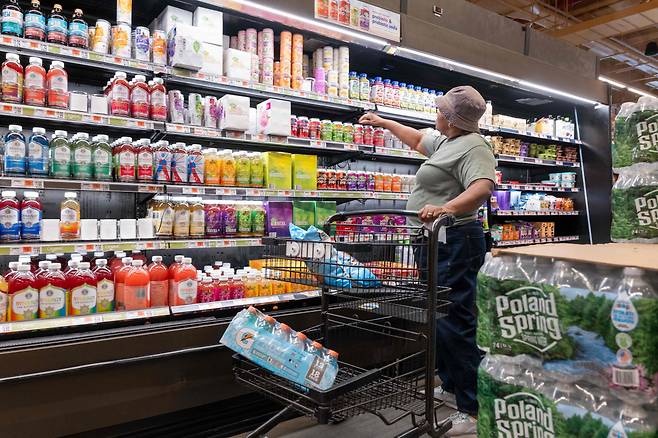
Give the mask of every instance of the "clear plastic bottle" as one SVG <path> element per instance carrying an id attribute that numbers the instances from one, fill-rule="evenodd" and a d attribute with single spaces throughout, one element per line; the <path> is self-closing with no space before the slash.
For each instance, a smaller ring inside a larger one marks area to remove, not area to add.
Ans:
<path id="1" fill-rule="evenodd" d="M 72 160 L 70 144 L 67 138 L 67 132 L 62 130 L 56 130 L 52 136 L 50 144 L 50 176 L 54 178 L 70 178 L 71 174 L 71 162 Z"/>
<path id="2" fill-rule="evenodd" d="M 174 208 L 174 213 L 173 236 L 176 238 L 188 238 L 190 235 L 190 210 L 187 198 L 182 198 L 178 198 Z"/>
<path id="3" fill-rule="evenodd" d="M 50 153 L 48 140 L 46 136 L 46 129 L 39 127 L 34 127 L 28 141 L 28 151 L 27 164 L 28 174 L 34 176 L 47 176 L 49 169 L 49 157 Z"/>
<path id="4" fill-rule="evenodd" d="M 42 212 L 42 205 L 38 198 L 39 196 L 38 192 L 28 191 L 24 191 L 24 197 L 21 203 L 21 238 L 25 240 L 36 240 L 40 239 Z"/>
<path id="5" fill-rule="evenodd" d="M 7 53 L 5 57 L 6 59 L 1 68 L 2 72 L 1 76 L 2 92 L 2 100 L 6 102 L 17 103 L 22 103 L 23 99 L 24 70 L 20 62 L 19 54 L 11 53 Z"/>
<path id="6" fill-rule="evenodd" d="M 392 102 L 393 96 L 393 90 L 391 82 L 389 79 L 384 79 L 383 82 L 384 95 L 383 100 L 383 104 L 386 106 L 393 106 Z"/>
<path id="7" fill-rule="evenodd" d="M 26 142 L 20 125 L 9 125 L 8 133 L 4 137 L 4 169 L 7 174 L 18 175 L 25 175 L 27 162 L 26 157 Z"/>
<path id="8" fill-rule="evenodd" d="M 134 182 L 136 178 L 136 151 L 131 137 L 123 137 L 118 140 L 113 149 L 113 157 L 115 172 L 115 176 L 116 180 L 124 182 Z"/>
<path id="9" fill-rule="evenodd" d="M 407 107 L 407 84 L 403 82 L 399 82 L 399 98 L 400 108 L 402 108 L 406 109 Z"/>
<path id="10" fill-rule="evenodd" d="M 65 276 L 62 272 L 60 263 L 50 263 L 45 274 L 43 283 L 39 290 L 39 318 L 47 318 L 62 317 L 66 316 L 68 311 L 67 306 L 69 293 Z"/>
<path id="11" fill-rule="evenodd" d="M 89 133 L 76 133 L 71 144 L 71 154 L 73 159 L 72 164 L 72 172 L 73 178 L 87 180 L 91 180 L 94 174 L 94 169 L 92 147 L 89 141 Z"/>
<path id="12" fill-rule="evenodd" d="M 203 202 L 201 197 L 190 198 L 190 205 L 189 209 L 190 213 L 189 228 L 189 233 L 190 237 L 203 237 L 205 233 L 205 210 Z"/>
<path id="13" fill-rule="evenodd" d="M 22 10 L 18 4 L 17 0 L 8 0 L 8 2 L 3 6 L 1 24 L 0 30 L 3 35 L 11 35 L 19 37 L 23 36 L 24 19 Z"/>
<path id="14" fill-rule="evenodd" d="M 97 284 L 96 277 L 90 269 L 90 262 L 78 262 L 78 270 L 71 271 L 67 277 L 68 283 L 70 290 L 70 296 L 69 315 L 82 315 L 96 313 L 97 295 Z"/>
<path id="15" fill-rule="evenodd" d="M 107 265 L 107 259 L 100 258 L 95 261 L 95 265 L 92 271 L 95 277 L 97 284 L 97 304 L 96 309 L 97 313 L 114 311 L 115 302 L 114 275 Z"/>
<path id="16" fill-rule="evenodd" d="M 145 76 L 141 75 L 136 75 L 134 78 L 134 83 L 130 92 L 131 110 L 131 115 L 135 118 L 148 119 L 150 115 L 150 110 L 149 112 L 150 104 L 149 100 L 150 98 L 150 90 L 146 82 Z"/>
<path id="17" fill-rule="evenodd" d="M 45 69 L 42 65 L 42 59 L 37 57 L 30 57 L 28 66 L 25 69 L 24 94 L 24 101 L 26 105 L 45 106 L 46 102 L 46 78 L 47 74 Z"/>
<path id="18" fill-rule="evenodd" d="M 0 240 L 5 241 L 16 241 L 20 240 L 21 223 L 20 220 L 20 205 L 16 197 L 16 191 L 2 191 L 0 203 Z"/>
<path id="19" fill-rule="evenodd" d="M 93 137 L 91 146 L 92 150 L 93 178 L 97 180 L 104 181 L 112 181 L 112 149 L 108 141 L 109 140 L 107 135 L 101 134 Z"/>
<path id="20" fill-rule="evenodd" d="M 80 205 L 77 199 L 77 194 L 74 192 L 64 192 L 65 200 L 61 203 L 60 212 L 60 238 L 63 240 L 77 240 L 80 236 Z"/>
<path id="21" fill-rule="evenodd" d="M 47 74 L 47 100 L 48 106 L 57 108 L 68 109 L 69 105 L 68 75 L 65 69 L 64 63 L 60 61 L 53 61 L 51 64 Z"/>
<path id="22" fill-rule="evenodd" d="M 167 117 L 167 102 L 166 89 L 164 86 L 164 82 L 162 78 L 153 78 L 153 85 L 150 89 L 150 112 L 152 120 L 161 121 L 166 121 Z"/>
<path id="23" fill-rule="evenodd" d="M 359 99 L 363 101 L 371 101 L 371 95 L 370 82 L 368 79 L 367 74 L 363 73 L 359 75 Z"/>
<path id="24" fill-rule="evenodd" d="M 152 181 L 154 176 L 154 161 L 153 150 L 149 138 L 140 139 L 137 145 L 136 151 L 137 171 L 137 177 L 138 181 L 143 181 L 145 182 Z"/>
<path id="25" fill-rule="evenodd" d="M 115 72 L 115 78 L 112 80 L 109 94 L 110 96 L 110 114 L 112 115 L 128 117 L 130 113 L 130 87 L 128 82 L 126 72 Z"/>
<path id="26" fill-rule="evenodd" d="M 7 279 L 8 287 L 8 304 L 7 302 L 8 313 L 7 320 L 11 321 L 30 320 L 38 318 L 39 295 L 38 291 L 34 286 L 35 282 L 35 278 L 28 265 L 23 264 L 19 264 L 15 273 Z"/>
<path id="27" fill-rule="evenodd" d="M 144 264 L 143 260 L 132 260 L 131 265 L 131 269 L 126 273 L 124 290 L 125 310 L 133 310 L 144 309 L 150 307 L 150 295 L 149 291 L 150 281 L 149 273 L 143 265 Z"/>
<path id="28" fill-rule="evenodd" d="M 162 256 L 152 256 L 152 262 L 148 267 L 150 282 L 151 307 L 168 306 L 169 290 L 169 278 L 168 269 L 162 262 Z"/>

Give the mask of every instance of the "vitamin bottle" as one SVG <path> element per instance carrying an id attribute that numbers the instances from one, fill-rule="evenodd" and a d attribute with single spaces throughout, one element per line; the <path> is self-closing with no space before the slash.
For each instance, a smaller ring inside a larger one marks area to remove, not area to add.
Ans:
<path id="1" fill-rule="evenodd" d="M 108 135 L 101 134 L 93 137 L 91 146 L 92 156 L 93 178 L 97 180 L 106 181 L 112 181 L 112 149 L 108 141 Z"/>
<path id="2" fill-rule="evenodd" d="M 7 320 L 12 321 L 31 320 L 38 318 L 39 302 L 39 295 L 38 290 L 34 287 L 35 279 L 29 265 L 19 264 L 15 274 L 7 278 L 8 294 L 8 313 Z"/>
<path id="3" fill-rule="evenodd" d="M 172 182 L 187 182 L 187 154 L 184 143 L 178 142 L 173 145 L 171 166 Z"/>
<path id="4" fill-rule="evenodd" d="M 83 18 L 83 11 L 80 9 L 75 9 L 69 25 L 68 34 L 68 46 L 86 49 L 89 47 L 89 28 L 87 22 Z"/>
<path id="5" fill-rule="evenodd" d="M 54 178 L 69 178 L 71 174 L 71 150 L 69 142 L 67 138 L 67 132 L 62 130 L 56 130 L 52 136 L 49 149 L 50 149 L 50 176 Z"/>
<path id="6" fill-rule="evenodd" d="M 170 305 L 175 306 L 195 303 L 197 294 L 197 272 L 195 267 L 191 263 L 191 258 L 184 258 L 181 266 L 175 270 L 174 277 L 174 286 L 173 294 L 170 294 Z"/>
<path id="7" fill-rule="evenodd" d="M 128 310 L 133 310 L 142 309 L 150 307 L 150 296 L 149 291 L 150 279 L 148 271 L 143 265 L 143 260 L 134 260 L 131 262 L 132 268 L 126 273 L 124 291 L 125 309 Z"/>
<path id="8" fill-rule="evenodd" d="M 96 281 L 97 294 L 96 301 L 96 311 L 99 313 L 113 311 L 115 302 L 114 275 L 107 265 L 107 260 L 103 258 L 99 258 L 95 260 L 95 265 L 92 271 Z"/>
<path id="9" fill-rule="evenodd" d="M 62 13 L 62 6 L 58 4 L 54 4 L 50 15 L 47 21 L 47 41 L 50 43 L 54 43 L 66 45 L 67 41 L 68 27 L 67 21 Z"/>
<path id="10" fill-rule="evenodd" d="M 96 313 L 97 297 L 97 282 L 94 274 L 90 269 L 90 262 L 79 262 L 77 270 L 71 270 L 67 276 L 70 298 L 69 315 L 82 315 Z"/>
<path id="11" fill-rule="evenodd" d="M 114 274 L 115 300 L 115 310 L 125 310 L 125 281 L 128 271 L 132 269 L 132 257 L 123 257 L 121 261 L 122 265 L 118 268 Z"/>
<path id="12" fill-rule="evenodd" d="M 27 149 L 28 154 L 27 163 L 28 174 L 34 176 L 44 176 L 48 175 L 49 163 L 49 143 L 45 134 L 46 132 L 44 128 L 36 127 L 32 131 L 32 135 L 29 137 Z"/>
<path id="13" fill-rule="evenodd" d="M 236 185 L 240 187 L 250 187 L 250 170 L 251 162 L 248 156 L 247 152 L 241 151 L 243 152 L 237 152 L 234 154 L 235 160 L 235 173 Z"/>
<path id="14" fill-rule="evenodd" d="M 61 203 L 60 214 L 60 238 L 63 240 L 74 240 L 79 239 L 80 233 L 80 205 L 77 199 L 77 194 L 74 192 L 64 192 L 65 200 Z"/>
<path id="15" fill-rule="evenodd" d="M 116 72 L 115 77 L 111 84 L 110 93 L 110 114 L 118 116 L 129 116 L 131 103 L 130 98 L 130 87 L 128 82 L 126 79 L 127 76 L 125 72 Z"/>
<path id="16" fill-rule="evenodd" d="M 202 202 L 202 198 L 198 197 L 192 198 L 189 209 L 190 213 L 190 228 L 189 226 L 190 233 L 190 237 L 203 237 L 205 233 L 205 210 L 204 206 Z"/>
<path id="17" fill-rule="evenodd" d="M 171 300 L 176 286 L 175 274 L 178 269 L 182 266 L 183 259 L 186 258 L 182 255 L 176 255 L 174 258 L 174 263 L 171 264 L 168 269 L 169 287 L 169 297 L 170 305 L 173 305 Z"/>
<path id="18" fill-rule="evenodd" d="M 153 146 L 154 164 L 155 167 L 154 172 L 154 180 L 160 182 L 166 182 L 171 181 L 171 168 L 172 154 L 168 142 L 164 141 L 159 141 Z"/>
<path id="19" fill-rule="evenodd" d="M 153 85 L 150 90 L 150 112 L 152 120 L 161 121 L 166 121 L 167 117 L 167 106 L 166 89 L 162 78 L 153 78 Z"/>
<path id="20" fill-rule="evenodd" d="M 142 181 L 149 182 L 153 180 L 154 170 L 154 160 L 153 151 L 149 139 L 141 139 L 138 143 L 136 151 L 137 157 L 137 180 Z"/>
<path id="21" fill-rule="evenodd" d="M 204 179 L 206 184 L 211 185 L 219 185 L 220 179 L 220 164 L 219 159 L 216 148 L 210 148 L 205 151 L 204 162 Z"/>
<path id="22" fill-rule="evenodd" d="M 187 181 L 190 183 L 199 184 L 203 184 L 204 180 L 204 166 L 205 168 L 204 156 L 201 151 L 202 146 L 198 144 L 194 144 L 189 147 L 187 154 Z"/>
<path id="23" fill-rule="evenodd" d="M 168 306 L 169 284 L 168 269 L 162 262 L 162 256 L 152 256 L 152 262 L 148 267 L 148 271 L 150 282 L 150 306 L 155 307 Z"/>
<path id="24" fill-rule="evenodd" d="M 26 171 L 26 149 L 25 138 L 22 132 L 22 127 L 19 125 L 9 125 L 9 129 L 7 133 L 4 137 L 4 169 L 6 173 L 16 175 L 25 175 Z"/>
<path id="25" fill-rule="evenodd" d="M 16 241 L 20 240 L 20 208 L 18 200 L 16 198 L 16 191 L 2 191 L 1 194 L 2 198 L 0 201 L 0 240 L 5 241 Z"/>
<path id="26" fill-rule="evenodd" d="M 136 158 L 135 149 L 132 143 L 132 138 L 128 137 L 121 137 L 113 149 L 113 157 L 115 169 L 115 174 L 116 180 L 124 182 L 131 182 L 135 181 L 136 173 Z"/>
<path id="27" fill-rule="evenodd" d="M 2 77 L 1 81 L 2 85 L 2 98 L 4 102 L 21 103 L 23 99 L 23 85 L 24 71 L 18 55 L 14 53 L 7 53 L 5 57 L 6 59 L 2 66 Z"/>
<path id="28" fill-rule="evenodd" d="M 189 237 L 190 233 L 190 212 L 189 205 L 186 198 L 179 198 L 174 208 L 174 215 L 173 236 L 176 238 L 185 238 Z"/>
<path id="29" fill-rule="evenodd" d="M 89 141 L 89 134 L 85 133 L 77 133 L 71 143 L 71 154 L 73 158 L 72 165 L 72 173 L 74 178 L 88 180 L 92 179 L 94 172 L 93 158 L 92 151 L 92 147 Z"/>
<path id="30" fill-rule="evenodd" d="M 2 34 L 7 35 L 11 35 L 20 37 L 23 36 L 23 28 L 24 20 L 23 13 L 16 0 L 9 0 L 3 7 L 2 12 L 2 16 L 0 29 Z"/>
<path id="31" fill-rule="evenodd" d="M 39 294 L 39 318 L 51 318 L 67 316 L 68 290 L 66 279 L 62 272 L 60 263 L 50 263 L 43 277 L 43 280 L 40 285 Z"/>
<path id="32" fill-rule="evenodd" d="M 222 151 L 221 162 L 221 179 L 220 184 L 224 186 L 236 186 L 236 163 L 235 158 L 231 150 L 227 150 Z"/>
<path id="33" fill-rule="evenodd" d="M 150 91 L 148 85 L 147 85 L 145 76 L 141 75 L 136 75 L 134 78 L 134 83 L 130 93 L 131 111 L 132 117 L 136 118 L 149 119 L 149 105 Z"/>
<path id="34" fill-rule="evenodd" d="M 50 66 L 47 76 L 47 88 L 48 86 L 47 96 L 48 106 L 53 107 L 67 109 L 69 105 L 68 80 L 68 76 L 64 68 L 64 63 L 60 61 L 53 61 Z"/>
<path id="35" fill-rule="evenodd" d="M 40 4 L 39 0 L 32 0 L 31 7 L 25 15 L 24 32 L 24 38 L 36 40 L 40 41 L 44 41 L 46 37 L 46 20 L 44 15 L 40 9 Z"/>
<path id="36" fill-rule="evenodd" d="M 21 203 L 21 210 L 20 214 L 21 220 L 21 238 L 27 240 L 36 240 L 40 239 L 42 212 L 42 205 L 38 198 L 38 192 L 31 191 L 27 191 L 23 193 L 24 197 Z"/>
<path id="37" fill-rule="evenodd" d="M 42 59 L 37 57 L 29 57 L 29 64 L 25 69 L 24 94 L 24 101 L 26 105 L 45 106 L 46 102 L 46 71 L 42 64 Z"/>

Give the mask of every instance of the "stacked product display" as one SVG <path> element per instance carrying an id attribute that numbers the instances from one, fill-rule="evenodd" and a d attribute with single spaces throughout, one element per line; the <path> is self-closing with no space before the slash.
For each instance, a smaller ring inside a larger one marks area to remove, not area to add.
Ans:
<path id="1" fill-rule="evenodd" d="M 491 198 L 490 206 L 492 211 L 503 210 L 507 210 L 537 212 L 549 212 L 553 211 L 572 212 L 576 210 L 572 199 L 539 193 L 524 192 L 516 190 L 507 190 L 505 191 L 494 191 Z"/>
<path id="2" fill-rule="evenodd" d="M 415 183 L 415 176 L 411 175 L 403 175 L 364 171 L 323 168 L 319 168 L 317 172 L 317 189 L 332 189 L 353 191 L 360 190 L 364 190 L 380 192 L 388 192 L 407 193 L 411 192 Z"/>
<path id="3" fill-rule="evenodd" d="M 492 225 L 490 228 L 491 237 L 494 242 L 517 241 L 532 241 L 533 239 L 550 238 L 555 237 L 555 222 L 505 222 L 507 223 Z"/>
<path id="4" fill-rule="evenodd" d="M 498 155 L 508 155 L 518 157 L 529 157 L 548 160 L 556 160 L 572 162 L 579 162 L 578 149 L 575 147 L 560 145 L 549 145 L 525 142 L 519 139 L 507 138 L 497 136 L 487 137 L 493 147 L 494 153 Z"/>

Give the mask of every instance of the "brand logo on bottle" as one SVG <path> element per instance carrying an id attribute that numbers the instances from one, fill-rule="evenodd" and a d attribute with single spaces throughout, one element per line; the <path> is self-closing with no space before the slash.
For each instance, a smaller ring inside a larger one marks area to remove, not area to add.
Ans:
<path id="1" fill-rule="evenodd" d="M 235 339 L 236 339 L 236 344 L 240 347 L 245 350 L 250 350 L 253 345 L 255 341 L 256 331 L 250 328 L 242 328 L 237 331 Z"/>
<path id="2" fill-rule="evenodd" d="M 651 228 L 658 229 L 658 190 L 654 190 L 647 193 L 643 196 L 635 199 L 634 201 L 637 217 L 640 225 L 644 226 L 648 226 Z"/>
<path id="3" fill-rule="evenodd" d="M 639 149 L 642 151 L 652 151 L 658 154 L 658 121 L 646 122 L 648 121 L 643 121 L 636 124 L 636 133 L 637 131 Z"/>
<path id="4" fill-rule="evenodd" d="M 540 398 L 530 393 L 519 392 L 507 396 L 502 399 L 498 398 L 494 400 L 494 410 L 496 426 L 500 437 L 531 437 L 552 438 L 555 436 L 554 424 L 552 414 L 550 408 L 545 407 Z"/>
<path id="5" fill-rule="evenodd" d="M 497 296 L 495 300 L 498 322 L 503 338 L 532 347 L 540 352 L 546 352 L 558 343 L 562 338 L 554 293 L 547 293 L 536 287 L 522 287 L 510 291 L 503 295 Z"/>

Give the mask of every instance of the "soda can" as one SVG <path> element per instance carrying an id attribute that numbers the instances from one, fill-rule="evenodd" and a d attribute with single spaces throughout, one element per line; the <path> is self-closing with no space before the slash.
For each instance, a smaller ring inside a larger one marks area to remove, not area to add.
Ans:
<path id="1" fill-rule="evenodd" d="M 201 95 L 196 93 L 189 93 L 188 98 L 188 110 L 189 124 L 193 126 L 203 126 L 204 108 L 204 103 L 203 99 Z"/>
<path id="2" fill-rule="evenodd" d="M 203 103 L 204 115 L 203 113 L 204 126 L 210 128 L 218 128 L 219 115 L 219 108 L 218 99 L 214 96 L 207 96 L 203 99 Z"/>
<path id="3" fill-rule="evenodd" d="M 147 62 L 150 61 L 150 54 L 151 50 L 150 43 L 150 32 L 148 28 L 143 26 L 139 26 L 135 28 L 133 34 L 132 43 L 132 49 L 133 57 L 138 60 Z"/>
<path id="4" fill-rule="evenodd" d="M 111 26 L 109 21 L 102 19 L 98 19 L 94 30 L 94 34 L 92 40 L 92 51 L 99 53 L 105 54 L 109 53 L 111 40 Z"/>
<path id="5" fill-rule="evenodd" d="M 274 58 L 275 47 L 274 38 L 274 31 L 270 28 L 266 28 L 262 30 L 261 35 L 263 51 L 262 54 L 263 58 Z"/>
<path id="6" fill-rule="evenodd" d="M 131 29 L 129 25 L 122 23 L 120 23 L 112 27 L 112 55 L 128 58 L 132 57 L 131 56 Z"/>
<path id="7" fill-rule="evenodd" d="M 257 49 L 258 45 L 257 40 L 257 30 L 253 28 L 249 28 L 246 30 L 245 41 L 246 51 L 247 51 L 253 54 L 258 54 Z"/>
<path id="8" fill-rule="evenodd" d="M 238 33 L 237 40 L 237 49 L 242 51 L 246 51 L 246 31 L 241 29 Z"/>
<path id="9" fill-rule="evenodd" d="M 185 123 L 184 100 L 184 96 L 180 90 L 170 90 L 168 93 L 168 97 L 169 119 L 172 123 Z"/>
<path id="10" fill-rule="evenodd" d="M 167 36 L 165 32 L 161 30 L 154 30 L 151 43 L 152 62 L 158 64 L 163 64 L 163 65 L 167 63 Z"/>

